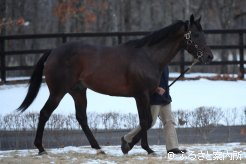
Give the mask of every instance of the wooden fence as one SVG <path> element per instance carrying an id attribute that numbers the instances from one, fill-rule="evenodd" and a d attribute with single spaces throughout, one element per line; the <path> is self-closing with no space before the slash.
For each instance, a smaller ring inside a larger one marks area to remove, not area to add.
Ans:
<path id="1" fill-rule="evenodd" d="M 0 67 L 1 79 L 0 84 L 5 84 L 9 82 L 6 77 L 6 71 L 23 70 L 28 70 L 33 69 L 33 66 L 6 66 L 6 56 L 13 55 L 18 55 L 39 54 L 44 52 L 49 49 L 37 49 L 15 50 L 11 51 L 6 49 L 7 45 L 6 46 L 6 41 L 24 40 L 35 39 L 52 39 L 57 38 L 62 39 L 63 44 L 68 41 L 68 38 L 99 37 L 116 37 L 118 44 L 122 43 L 122 38 L 127 37 L 142 36 L 147 34 L 150 32 L 109 32 L 105 33 L 69 33 L 45 34 L 23 35 L 18 35 L 0 36 Z M 205 30 L 206 34 L 214 35 L 218 34 L 225 35 L 229 34 L 238 35 L 238 40 L 236 44 L 228 45 L 209 45 L 212 49 L 221 50 L 234 49 L 238 50 L 239 54 L 238 60 L 234 61 L 215 61 L 209 64 L 212 65 L 239 65 L 239 71 L 238 69 L 239 78 L 244 79 L 245 70 L 244 65 L 246 62 L 244 56 L 244 50 L 246 46 L 244 42 L 244 35 L 246 32 L 246 30 L 241 29 L 239 30 Z M 191 64 L 191 62 L 185 60 L 184 55 L 180 55 L 180 62 L 171 62 L 170 65 L 179 65 L 181 73 L 185 68 L 185 66 Z"/>

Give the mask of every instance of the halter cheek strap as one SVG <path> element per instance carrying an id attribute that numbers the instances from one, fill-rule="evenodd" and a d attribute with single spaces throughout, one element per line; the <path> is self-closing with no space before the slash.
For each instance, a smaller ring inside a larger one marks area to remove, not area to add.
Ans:
<path id="1" fill-rule="evenodd" d="M 196 51 L 196 56 L 194 56 L 198 58 L 197 59 L 201 58 L 203 56 L 203 52 L 202 49 L 200 49 L 198 45 L 193 41 L 192 42 L 191 35 L 191 31 L 189 30 L 188 32 L 184 34 L 184 36 L 186 44 L 186 49 L 189 53 L 193 53 L 192 50 L 195 49 Z"/>

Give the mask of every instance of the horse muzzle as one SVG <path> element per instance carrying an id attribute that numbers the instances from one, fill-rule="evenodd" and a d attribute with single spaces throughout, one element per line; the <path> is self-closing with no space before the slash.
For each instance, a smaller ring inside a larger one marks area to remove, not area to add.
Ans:
<path id="1" fill-rule="evenodd" d="M 212 62 L 213 58 L 213 55 L 210 49 L 209 48 L 204 51 L 203 52 L 203 56 L 202 59 L 203 57 L 203 62 L 204 64 L 208 64 Z"/>

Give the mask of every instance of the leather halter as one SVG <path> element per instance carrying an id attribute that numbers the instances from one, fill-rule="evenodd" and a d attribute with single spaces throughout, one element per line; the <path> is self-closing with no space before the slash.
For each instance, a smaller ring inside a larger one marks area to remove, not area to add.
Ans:
<path id="1" fill-rule="evenodd" d="M 202 57 L 203 55 L 204 54 L 202 49 L 200 49 L 198 45 L 193 41 L 192 42 L 191 35 L 191 31 L 189 30 L 188 32 L 184 34 L 185 41 L 186 45 L 186 49 L 189 53 L 194 54 L 196 54 L 196 56 L 193 56 L 198 59 Z M 192 52 L 195 50 L 197 52 Z"/>
<path id="2" fill-rule="evenodd" d="M 199 62 L 199 57 L 200 59 L 203 55 L 203 52 L 195 42 L 191 40 L 191 31 L 189 30 L 188 32 L 184 34 L 184 36 L 186 44 L 186 49 L 189 53 L 194 54 L 193 51 L 195 48 L 196 52 L 196 56 L 194 56 L 194 60 L 192 64 L 183 71 L 172 83 L 168 85 L 168 89 L 169 88 L 178 80 L 187 72 L 197 63 Z"/>

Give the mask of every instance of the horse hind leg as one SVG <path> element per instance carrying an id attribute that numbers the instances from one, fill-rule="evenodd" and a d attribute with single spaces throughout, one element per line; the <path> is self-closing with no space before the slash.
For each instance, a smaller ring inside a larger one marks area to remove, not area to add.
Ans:
<path id="1" fill-rule="evenodd" d="M 69 92 L 72 97 L 73 97 L 75 104 L 76 114 L 76 118 L 83 130 L 92 148 L 96 149 L 98 153 L 104 153 L 101 149 L 101 148 L 95 138 L 88 125 L 87 118 L 86 110 L 87 106 L 86 90 L 87 89 L 80 86 L 76 86 L 71 92 Z"/>
<path id="2" fill-rule="evenodd" d="M 64 94 L 62 95 L 50 95 L 44 106 L 40 112 L 39 120 L 37 129 L 36 136 L 34 141 L 34 145 L 38 148 L 39 152 L 39 155 L 46 154 L 46 152 L 43 147 L 42 142 L 44 128 L 46 123 L 50 117 L 52 113 L 56 108 L 64 95 Z"/>

